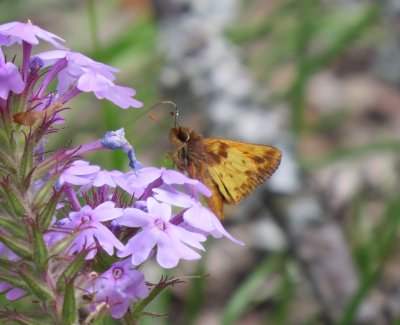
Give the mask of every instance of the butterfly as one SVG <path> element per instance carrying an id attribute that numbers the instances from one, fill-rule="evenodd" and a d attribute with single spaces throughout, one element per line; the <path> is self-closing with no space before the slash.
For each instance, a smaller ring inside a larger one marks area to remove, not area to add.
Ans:
<path id="1" fill-rule="evenodd" d="M 246 197 L 260 184 L 269 178 L 279 166 L 282 154 L 280 150 L 272 146 L 227 140 L 218 138 L 208 137 L 204 137 L 187 127 L 178 126 L 175 119 L 175 126 L 170 129 L 169 136 L 169 140 L 175 147 L 175 151 L 172 155 L 172 159 L 180 171 L 186 171 L 189 176 L 202 182 L 212 191 L 212 196 L 205 199 L 210 209 L 217 215 L 219 219 L 223 219 L 223 204 L 236 204 Z"/>

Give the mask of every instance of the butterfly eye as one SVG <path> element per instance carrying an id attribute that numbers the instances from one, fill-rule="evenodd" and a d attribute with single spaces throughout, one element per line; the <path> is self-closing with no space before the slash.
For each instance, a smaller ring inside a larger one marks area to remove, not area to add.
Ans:
<path id="1" fill-rule="evenodd" d="M 180 130 L 178 134 L 178 139 L 183 142 L 184 142 L 184 143 L 188 141 L 190 137 L 189 134 L 190 133 L 185 132 L 181 130 Z"/>

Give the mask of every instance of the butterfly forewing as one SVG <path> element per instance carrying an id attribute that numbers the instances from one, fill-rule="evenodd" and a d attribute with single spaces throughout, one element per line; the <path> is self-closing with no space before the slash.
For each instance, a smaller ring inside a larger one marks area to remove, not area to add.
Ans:
<path id="1" fill-rule="evenodd" d="M 256 186 L 262 183 L 272 175 L 279 165 L 281 157 L 281 151 L 271 146 L 252 144 L 221 139 L 213 138 L 204 138 L 203 140 L 205 145 L 206 155 L 210 160 L 214 160 L 216 163 L 209 162 L 206 168 L 209 174 L 218 186 L 218 188 L 227 204 L 236 204 L 252 192 Z"/>

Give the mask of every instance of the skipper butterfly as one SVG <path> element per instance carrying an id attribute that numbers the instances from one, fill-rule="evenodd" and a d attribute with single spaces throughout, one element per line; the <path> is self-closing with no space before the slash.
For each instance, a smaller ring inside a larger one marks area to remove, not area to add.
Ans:
<path id="1" fill-rule="evenodd" d="M 236 204 L 246 197 L 260 184 L 269 178 L 279 166 L 282 154 L 280 150 L 272 146 L 255 144 L 202 136 L 189 128 L 176 125 L 176 112 L 175 121 L 175 126 L 169 130 L 169 141 L 174 145 L 176 150 L 172 155 L 172 159 L 180 171 L 186 171 L 190 177 L 202 181 L 212 192 L 212 196 L 207 198 L 206 201 L 211 210 L 217 215 L 219 219 L 223 219 L 223 204 Z"/>

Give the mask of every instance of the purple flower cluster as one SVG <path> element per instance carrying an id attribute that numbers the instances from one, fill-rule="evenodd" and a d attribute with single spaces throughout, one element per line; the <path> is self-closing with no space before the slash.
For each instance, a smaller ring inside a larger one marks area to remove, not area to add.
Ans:
<path id="1" fill-rule="evenodd" d="M 70 51 L 60 44 L 61 38 L 30 23 L 10 22 L 0 26 L 0 99 L 7 100 L 10 93 L 18 94 L 29 92 L 32 109 L 44 101 L 50 103 L 59 102 L 63 104 L 82 92 L 92 92 L 100 99 L 108 99 L 116 105 L 125 109 L 129 107 L 141 108 L 142 103 L 134 98 L 135 90 L 131 88 L 119 86 L 114 83 L 114 73 L 118 72 L 118 69 L 95 61 L 80 53 Z M 20 69 L 12 62 L 6 62 L 3 49 L 17 43 L 23 46 L 22 64 Z M 46 41 L 57 49 L 55 50 L 32 55 L 32 48 L 39 43 L 39 39 Z M 45 93 L 51 82 L 57 80 L 57 93 Z M 44 79 L 38 78 L 43 70 L 47 70 Z"/>
<path id="2" fill-rule="evenodd" d="M 93 259 L 99 248 L 113 256 L 113 248 L 117 248 L 119 257 L 131 256 L 132 264 L 139 265 L 151 257 L 156 249 L 157 261 L 159 265 L 165 268 L 171 268 L 176 267 L 180 259 L 193 260 L 201 257 L 194 249 L 204 250 L 202 244 L 208 235 L 219 238 L 224 236 L 239 244 L 223 227 L 218 218 L 199 201 L 199 194 L 210 196 L 211 192 L 199 181 L 191 179 L 177 171 L 152 167 L 142 168 L 139 173 L 101 170 L 98 166 L 91 165 L 87 162 L 80 160 L 75 162 L 62 173 L 60 177 L 61 183 L 65 186 L 77 186 L 76 191 L 67 193 L 71 205 L 79 201 L 74 193 L 85 198 L 88 204 L 83 207 L 75 207 L 76 211 L 70 212 L 68 217 L 59 220 L 55 226 L 53 234 L 59 239 L 74 232 L 78 232 L 67 252 L 73 254 L 79 252 L 84 248 L 91 249 L 85 259 Z M 117 237 L 122 228 L 134 234 L 124 246 Z M 111 221 L 114 234 L 104 226 L 104 222 Z M 48 241 L 53 243 L 54 239 L 50 235 Z M 89 206 L 95 206 L 94 210 Z"/>
<path id="3" fill-rule="evenodd" d="M 111 256 L 115 251 L 119 258 L 129 258 L 115 264 L 99 278 L 97 282 L 87 288 L 93 292 L 98 303 L 107 301 L 110 307 L 110 312 L 113 317 L 121 317 L 129 307 L 128 301 L 134 302 L 139 297 L 143 298 L 144 294 L 142 276 L 140 272 L 133 269 L 155 256 L 158 264 L 164 268 L 175 268 L 180 260 L 194 260 L 202 258 L 198 251 L 205 251 L 203 243 L 209 235 L 219 238 L 224 236 L 239 244 L 243 244 L 231 236 L 223 227 L 217 217 L 200 202 L 198 194 L 210 196 L 210 192 L 201 182 L 189 178 L 177 171 L 151 167 L 142 168 L 138 173 L 134 172 L 123 173 L 119 171 L 108 171 L 81 160 L 75 162 L 60 175 L 60 184 L 65 187 L 76 187 L 75 191 L 68 191 L 66 205 L 74 206 L 76 211 L 69 212 L 68 216 L 54 223 L 45 241 L 51 246 L 74 234 L 73 240 L 64 253 L 71 256 L 83 251 L 87 251 L 86 260 L 94 259 L 100 250 Z M 76 204 L 78 197 L 85 199 L 86 205 L 82 207 Z M 122 268 L 116 277 L 118 267 Z M 121 238 L 127 238 L 123 243 Z M 120 289 L 125 285 L 127 289 Z"/>
<path id="4" fill-rule="evenodd" d="M 30 23 L 13 22 L 0 25 L 0 112 L 4 129 L 0 141 L 8 136 L 15 140 L 18 133 L 25 153 L 12 156 L 25 158 L 17 178 L 12 174 L 3 175 L 2 184 L 11 191 L 21 185 L 10 186 L 12 182 L 18 182 L 22 175 L 28 175 L 22 184 L 30 194 L 19 198 L 18 193 L 11 197 L 12 203 L 5 211 L 9 211 L 8 219 L 24 217 L 30 230 L 14 243 L 11 237 L 13 231 L 19 236 L 19 232 L 10 228 L 0 230 L 0 258 L 23 264 L 26 257 L 33 266 L 10 271 L 10 275 L 22 274 L 27 285 L 21 285 L 17 282 L 0 282 L 0 292 L 6 292 L 6 299 L 17 299 L 26 294 L 33 294 L 47 302 L 54 298 L 55 310 L 64 310 L 83 302 L 74 300 L 86 292 L 94 296 L 88 309 L 93 313 L 102 305 L 115 318 L 122 318 L 134 303 L 148 296 L 149 291 L 139 267 L 153 257 L 162 268 L 175 268 L 181 260 L 194 260 L 202 258 L 199 252 L 206 250 L 203 245 L 209 235 L 216 238 L 225 237 L 238 244 L 243 244 L 228 233 L 214 214 L 202 204 L 201 196 L 210 196 L 211 192 L 205 185 L 176 171 L 154 167 L 142 167 L 135 157 L 133 148 L 125 138 L 123 129 L 107 132 L 103 138 L 75 148 L 45 155 L 45 135 L 56 131 L 55 125 L 63 121 L 60 115 L 66 102 L 82 92 L 93 92 L 98 99 L 106 98 L 121 108 L 139 107 L 143 104 L 135 99 L 133 89 L 116 85 L 114 74 L 117 69 L 95 61 L 79 53 L 70 51 L 60 44 L 61 38 Z M 108 171 L 77 158 L 86 152 L 104 149 L 120 149 L 126 152 L 132 172 Z M 14 61 L 7 61 L 6 50 L 15 43 L 23 46 L 20 67 Z M 32 55 L 33 47 L 38 44 L 41 39 L 57 49 Z M 30 269 L 42 270 L 44 280 L 31 285 L 36 275 L 29 276 Z M 69 295 L 65 280 L 75 284 L 75 293 Z M 73 316 L 63 312 L 62 316 L 64 323 L 73 323 Z M 31 248 L 20 248 L 23 241 L 34 241 Z M 28 206 L 26 198 L 33 197 L 32 208 Z M 3 166 L 0 170 L 13 170 L 11 166 Z M 7 153 L 5 149 L 3 161 L 8 162 Z M 31 236 L 39 232 L 43 237 Z M 25 133 L 18 131 L 27 126 Z M 10 152 L 19 146 L 9 147 Z M 63 307 L 56 305 L 63 301 Z M 56 89 L 50 87 L 55 83 Z"/>

